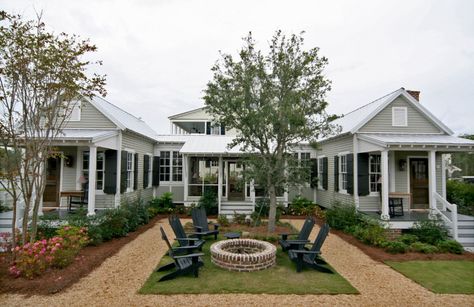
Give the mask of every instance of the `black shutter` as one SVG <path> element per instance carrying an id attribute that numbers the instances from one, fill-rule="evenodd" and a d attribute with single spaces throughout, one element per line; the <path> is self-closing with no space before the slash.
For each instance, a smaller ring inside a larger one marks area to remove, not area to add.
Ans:
<path id="1" fill-rule="evenodd" d="M 104 181 L 104 193 L 109 194 L 115 194 L 116 192 L 117 167 L 117 151 L 115 150 L 106 150 L 105 153 L 105 158 Z"/>
<path id="2" fill-rule="evenodd" d="M 121 171 L 120 190 L 121 194 L 125 192 L 127 188 L 126 186 L 127 182 L 127 151 L 122 151 L 121 154 Z"/>
<path id="3" fill-rule="evenodd" d="M 160 171 L 159 173 L 160 167 L 160 158 L 159 156 L 155 156 L 153 157 L 152 174 L 152 186 L 159 186 L 160 178 Z"/>
<path id="4" fill-rule="evenodd" d="M 347 169 L 347 192 L 352 195 L 354 193 L 354 189 L 353 170 L 353 154 L 348 154 L 346 155 Z"/>
<path id="5" fill-rule="evenodd" d="M 313 188 L 317 187 L 317 181 L 320 180 L 321 180 L 321 178 L 317 178 L 318 174 L 318 160 L 316 159 L 310 159 L 311 165 L 310 182 L 310 186 Z"/>
<path id="6" fill-rule="evenodd" d="M 356 156 L 358 156 L 358 162 L 357 160 L 358 166 L 358 194 L 362 196 L 370 194 L 369 193 L 369 154 L 367 153 L 360 153 Z"/>
<path id="7" fill-rule="evenodd" d="M 134 173 L 133 171 L 134 176 L 134 180 L 133 189 L 136 190 L 137 190 L 138 186 L 138 160 L 139 156 L 138 153 L 135 153 L 134 156 Z"/>
<path id="8" fill-rule="evenodd" d="M 225 125 L 223 124 L 222 123 L 220 128 L 221 130 L 221 135 L 225 135 Z"/>
<path id="9" fill-rule="evenodd" d="M 339 191 L 339 158 L 338 156 L 334 156 L 334 189 L 336 192 Z"/>
<path id="10" fill-rule="evenodd" d="M 143 168 L 143 188 L 147 188 L 149 184 L 149 178 L 148 174 L 149 170 L 149 157 L 148 155 L 144 155 Z"/>
<path id="11" fill-rule="evenodd" d="M 323 163 L 323 188 L 324 190 L 328 190 L 328 159 L 329 158 L 325 157 L 322 159 Z"/>
<path id="12" fill-rule="evenodd" d="M 211 134 L 211 122 L 207 122 L 206 125 L 206 134 L 209 135 Z"/>

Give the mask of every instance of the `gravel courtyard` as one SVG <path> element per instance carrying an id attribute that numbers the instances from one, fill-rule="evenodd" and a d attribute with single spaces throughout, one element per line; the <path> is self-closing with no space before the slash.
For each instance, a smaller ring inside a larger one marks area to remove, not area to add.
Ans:
<path id="1" fill-rule="evenodd" d="M 163 226 L 169 236 L 174 237 L 165 218 L 124 247 L 114 256 L 108 259 L 97 269 L 64 292 L 55 295 L 43 296 L 1 295 L 0 302 L 1 306 L 147 306 L 183 306 L 187 305 L 198 306 L 232 306 L 236 305 L 257 306 L 286 306 L 290 305 L 297 306 L 319 305 L 330 306 L 409 306 L 431 305 L 444 306 L 474 306 L 474 296 L 464 295 L 446 295 L 434 294 L 403 276 L 382 263 L 374 261 L 358 249 L 334 235 L 330 235 L 323 246 L 323 254 L 325 259 L 360 292 L 360 295 L 250 295 L 243 294 L 193 295 L 175 295 L 171 296 L 149 295 L 139 295 L 137 292 L 157 265 L 166 248 L 159 235 L 159 226 Z M 303 221 L 297 220 L 291 222 L 299 229 L 302 225 Z M 315 227 L 311 236 L 313 240 L 319 228 Z"/>

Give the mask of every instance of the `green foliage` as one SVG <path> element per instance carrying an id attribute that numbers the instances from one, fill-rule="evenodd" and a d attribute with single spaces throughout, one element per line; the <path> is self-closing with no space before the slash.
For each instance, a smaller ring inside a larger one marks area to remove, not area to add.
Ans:
<path id="1" fill-rule="evenodd" d="M 386 230 L 375 220 L 364 220 L 360 225 L 356 225 L 353 229 L 353 235 L 364 243 L 375 246 L 382 246 L 386 241 Z"/>
<path id="2" fill-rule="evenodd" d="M 255 226 L 257 226 L 261 224 L 261 219 L 264 218 L 268 218 L 269 214 L 270 206 L 270 200 L 267 198 L 257 198 L 256 200 L 255 209 L 253 213 L 252 211 L 251 218 Z M 276 210 L 276 214 L 275 218 L 277 224 L 280 219 L 282 212 L 284 212 L 284 207 L 280 204 L 278 204 Z"/>
<path id="3" fill-rule="evenodd" d="M 204 207 L 208 215 L 214 215 L 218 213 L 218 206 L 217 195 L 215 191 L 211 190 L 205 189 L 203 194 L 200 199 L 198 203 L 198 207 Z"/>
<path id="4" fill-rule="evenodd" d="M 288 209 L 289 213 L 289 214 L 299 216 L 308 216 L 313 215 L 315 214 L 317 205 L 311 201 L 301 196 L 297 196 L 292 202 Z"/>
<path id="5" fill-rule="evenodd" d="M 342 230 L 349 229 L 355 226 L 360 224 L 361 218 L 361 214 L 357 212 L 355 206 L 351 205 L 345 205 L 339 202 L 334 202 L 332 207 L 326 210 L 326 221 L 332 228 Z"/>
<path id="6" fill-rule="evenodd" d="M 230 223 L 226 215 L 222 215 L 222 214 L 218 216 L 217 221 L 218 224 L 223 227 L 226 227 L 230 225 Z"/>
<path id="7" fill-rule="evenodd" d="M 238 213 L 234 211 L 232 222 L 237 224 L 240 225 L 247 225 L 246 214 L 238 214 Z"/>
<path id="8" fill-rule="evenodd" d="M 408 245 L 402 241 L 389 241 L 384 244 L 384 246 L 385 250 L 390 253 L 394 254 L 401 253 L 405 253 L 408 249 Z"/>
<path id="9" fill-rule="evenodd" d="M 437 247 L 433 245 L 421 242 L 413 242 L 409 247 L 410 251 L 423 253 L 428 254 L 435 253 L 439 251 Z"/>
<path id="10" fill-rule="evenodd" d="M 443 241 L 439 241 L 437 244 L 437 248 L 438 248 L 440 252 L 450 253 L 461 254 L 464 252 L 463 246 L 458 242 L 454 240 L 445 240 Z"/>
<path id="11" fill-rule="evenodd" d="M 12 209 L 6 206 L 1 202 L 0 203 L 0 213 L 5 212 L 13 210 Z"/>
<path id="12" fill-rule="evenodd" d="M 158 214 L 169 214 L 173 212 L 174 210 L 173 198 L 173 194 L 170 192 L 166 192 L 161 195 L 161 196 L 150 201 L 149 206 L 150 210 L 148 211 L 153 215 L 151 216 L 155 216 Z"/>
<path id="13" fill-rule="evenodd" d="M 413 235 L 417 236 L 420 242 L 435 245 L 440 241 L 446 240 L 448 237 L 448 232 L 442 220 L 438 219 L 432 220 L 427 220 L 416 222 L 411 230 L 410 230 Z"/>
<path id="14" fill-rule="evenodd" d="M 474 215 L 474 184 L 460 181 L 452 180 L 447 181 L 447 198 L 448 202 L 458 205 L 458 213 L 469 215 Z M 474 160 L 474 155 L 471 154 L 471 155 Z"/>
<path id="15" fill-rule="evenodd" d="M 397 238 L 397 241 L 401 242 L 407 245 L 411 245 L 413 243 L 418 241 L 418 237 L 412 234 L 403 234 Z"/>

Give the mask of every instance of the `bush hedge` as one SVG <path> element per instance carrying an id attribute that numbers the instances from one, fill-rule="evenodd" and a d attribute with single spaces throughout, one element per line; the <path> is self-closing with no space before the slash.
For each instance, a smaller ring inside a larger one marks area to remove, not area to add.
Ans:
<path id="1" fill-rule="evenodd" d="M 450 180 L 447 183 L 447 200 L 451 203 L 458 205 L 458 213 L 469 215 L 474 215 L 474 184 L 460 181 Z"/>

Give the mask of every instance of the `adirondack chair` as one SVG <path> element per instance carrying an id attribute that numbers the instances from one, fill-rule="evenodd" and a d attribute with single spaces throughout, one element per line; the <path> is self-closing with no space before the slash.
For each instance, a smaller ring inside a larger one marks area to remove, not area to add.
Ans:
<path id="1" fill-rule="evenodd" d="M 175 255 L 175 251 L 180 248 L 173 248 L 170 243 L 162 227 L 160 227 L 162 238 L 166 243 L 169 249 L 167 254 L 175 261 L 157 268 L 157 272 L 166 271 L 171 269 L 176 268 L 176 270 L 172 272 L 161 277 L 158 282 L 169 280 L 181 275 L 192 273 L 195 277 L 199 277 L 198 276 L 199 267 L 203 266 L 203 261 L 199 258 L 205 254 L 201 253 L 188 254 L 180 256 Z"/>
<path id="2" fill-rule="evenodd" d="M 199 208 L 193 208 L 192 211 L 192 216 L 193 224 L 195 228 L 197 237 L 201 239 L 203 237 L 211 235 L 214 235 L 214 239 L 217 240 L 217 236 L 219 232 L 218 227 L 220 226 L 217 224 L 213 224 L 214 226 L 214 230 L 210 230 L 205 209 L 206 208 L 203 207 Z"/>
<path id="3" fill-rule="evenodd" d="M 186 252 L 191 253 L 197 249 L 202 252 L 202 247 L 205 242 L 205 240 L 193 237 L 189 237 L 181 223 L 178 217 L 174 215 L 170 215 L 168 219 L 171 227 L 173 231 L 179 244 L 182 249 L 188 251 Z M 188 234 L 195 235 L 197 234 L 194 232 Z"/>
<path id="4" fill-rule="evenodd" d="M 289 235 L 296 235 L 294 234 L 289 234 L 285 233 L 281 234 L 281 239 L 279 239 L 279 243 L 283 251 L 287 251 L 293 249 L 300 249 L 306 244 L 310 242 L 308 238 L 314 226 L 315 222 L 314 218 L 308 216 L 305 220 L 303 226 L 296 239 L 290 241 L 288 238 Z"/>
<path id="5" fill-rule="evenodd" d="M 295 249 L 289 250 L 288 255 L 292 261 L 296 262 L 297 268 L 297 272 L 301 272 L 304 266 L 310 267 L 319 271 L 327 273 L 335 273 L 322 265 L 327 263 L 320 258 L 321 250 L 320 250 L 329 232 L 329 224 L 324 224 L 321 228 L 311 248 L 310 249 L 306 249 L 303 247 L 299 249 Z"/>

